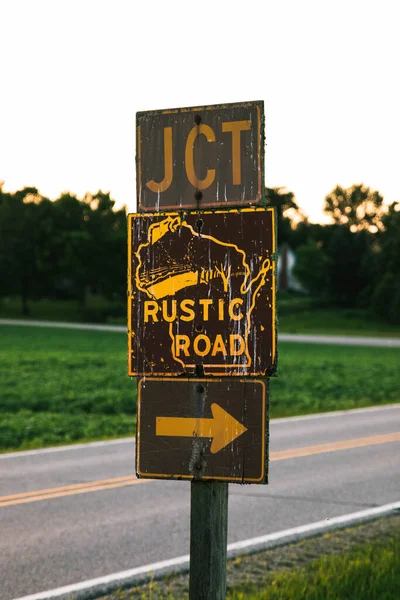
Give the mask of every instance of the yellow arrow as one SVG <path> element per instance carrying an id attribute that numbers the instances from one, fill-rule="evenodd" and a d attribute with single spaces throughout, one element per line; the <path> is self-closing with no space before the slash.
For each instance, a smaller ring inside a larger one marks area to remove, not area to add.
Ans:
<path id="1" fill-rule="evenodd" d="M 211 407 L 213 418 L 202 418 L 156 417 L 156 436 L 184 437 L 193 437 L 212 438 L 211 453 L 216 453 L 232 442 L 248 429 L 244 426 L 217 404 L 213 403 Z"/>

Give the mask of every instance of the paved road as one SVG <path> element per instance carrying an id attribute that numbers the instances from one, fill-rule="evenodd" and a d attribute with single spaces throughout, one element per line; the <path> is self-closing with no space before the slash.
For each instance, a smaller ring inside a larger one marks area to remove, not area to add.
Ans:
<path id="1" fill-rule="evenodd" d="M 189 500 L 190 484 L 186 482 L 136 480 L 134 476 L 134 440 L 120 440 L 115 442 L 84 445 L 69 448 L 0 455 L 0 599 L 7 600 L 63 586 L 186 554 L 189 548 Z M 229 514 L 229 543 L 400 500 L 400 404 L 387 407 L 271 421 L 271 443 L 270 486 L 250 486 L 230 485 Z M 304 447 L 312 447 L 305 456 Z"/>
<path id="2" fill-rule="evenodd" d="M 288 334 L 280 333 L 278 336 L 279 341 L 330 344 L 382 347 L 400 347 L 400 338 L 371 337 L 361 336 L 350 336 L 299 334 Z M 8 319 L 0 319 L 0 325 L 18 325 L 25 326 L 62 328 L 84 330 L 91 330 L 121 332 L 126 332 L 127 330 L 125 326 L 114 325 L 73 323 L 48 321 Z"/>

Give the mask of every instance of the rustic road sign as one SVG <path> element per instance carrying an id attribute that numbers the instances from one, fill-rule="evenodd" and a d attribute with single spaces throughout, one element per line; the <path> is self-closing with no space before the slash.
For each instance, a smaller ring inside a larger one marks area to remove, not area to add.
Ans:
<path id="1" fill-rule="evenodd" d="M 181 209 L 203 209 L 208 207 L 223 208 L 234 206 L 247 206 L 260 204 L 263 197 L 264 173 L 263 101 L 137 113 L 137 196 L 139 211 L 161 211 Z"/>
<path id="2" fill-rule="evenodd" d="M 137 472 L 139 477 L 217 480 L 244 483 L 266 483 L 266 440 L 267 413 L 266 382 L 258 380 L 245 380 L 235 379 L 228 383 L 224 380 L 199 378 L 179 378 L 172 380 L 152 378 L 138 381 L 137 463 Z"/>
<path id="3" fill-rule="evenodd" d="M 208 213 L 159 213 L 148 215 L 129 215 L 129 286 L 128 299 L 129 375 L 173 376 L 187 374 L 227 376 L 264 376 L 275 372 L 276 361 L 274 258 L 275 242 L 273 209 L 256 208 Z"/>
<path id="4" fill-rule="evenodd" d="M 149 376 L 138 381 L 138 405 L 136 470 L 139 477 L 191 479 L 191 522 L 190 599 L 225 598 L 228 500 L 228 482 L 266 483 L 268 459 L 267 380 L 261 381 L 249 377 L 267 377 L 276 371 L 275 282 L 275 240 L 274 209 L 265 209 L 264 184 L 264 102 L 234 104 L 137 113 L 136 129 L 137 141 L 136 170 L 138 215 L 128 215 L 128 305 L 129 375 Z"/>

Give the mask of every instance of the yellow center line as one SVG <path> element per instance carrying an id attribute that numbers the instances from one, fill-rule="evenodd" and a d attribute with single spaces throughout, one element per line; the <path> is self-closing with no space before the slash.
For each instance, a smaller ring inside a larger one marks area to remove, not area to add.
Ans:
<path id="1" fill-rule="evenodd" d="M 108 479 L 81 483 L 68 485 L 64 486 L 33 491 L 27 492 L 4 496 L 0 497 L 0 503 L 5 500 L 20 499 L 32 496 L 39 495 L 51 494 L 61 491 L 74 490 L 78 490 L 82 488 L 92 487 L 104 485 L 111 483 L 123 482 L 127 480 L 136 479 L 136 476 L 133 474 L 131 475 Z"/>
<path id="2" fill-rule="evenodd" d="M 12 496 L 3 496 L 0 500 L 0 508 L 2 507 L 27 503 L 69 496 L 91 492 L 100 491 L 107 489 L 111 489 L 131 485 L 146 483 L 153 480 L 141 479 L 132 476 L 124 481 L 119 481 L 112 483 L 102 484 L 102 482 L 96 482 L 101 485 L 88 485 L 84 487 L 73 489 L 65 489 L 71 486 L 65 486 L 64 491 L 61 487 L 58 492 L 49 493 L 49 490 L 39 490 L 30 494 L 28 492 L 25 497 L 14 499 L 8 499 Z M 103 480 L 106 481 L 113 481 L 111 480 Z"/>
<path id="3" fill-rule="evenodd" d="M 134 474 L 125 476 L 102 480 L 45 489 L 22 493 L 3 496 L 0 497 L 0 508 L 2 507 L 27 503 L 105 490 L 145 483 L 149 483 L 155 481 L 154 479 L 138 479 Z M 310 446 L 279 451 L 270 453 L 270 461 L 286 460 L 296 458 L 333 452 L 343 450 L 357 448 L 393 442 L 400 442 L 400 432 L 387 434 Z"/>
<path id="4" fill-rule="evenodd" d="M 400 441 L 400 432 L 395 433 L 373 436 L 318 445 L 280 451 L 270 453 L 270 460 L 275 461 L 326 453 L 349 449 Z"/>

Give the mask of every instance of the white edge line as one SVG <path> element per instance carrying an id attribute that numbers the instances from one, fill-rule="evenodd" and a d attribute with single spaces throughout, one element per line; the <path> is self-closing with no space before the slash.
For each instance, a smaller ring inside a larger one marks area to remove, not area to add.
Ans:
<path id="1" fill-rule="evenodd" d="M 87 592 L 85 596 L 86 598 L 93 593 L 93 597 L 101 591 L 109 589 L 116 589 L 120 583 L 125 585 L 130 582 L 142 581 L 141 575 L 146 577 L 153 573 L 159 572 L 166 573 L 172 566 L 173 570 L 189 563 L 189 554 L 183 556 L 158 562 L 113 574 L 65 586 L 59 588 L 22 597 L 17 600 L 40 600 L 64 597 L 62 596 L 70 597 L 71 594 L 76 594 L 83 591 Z M 107 587 L 112 583 L 112 587 Z"/>
<path id="2" fill-rule="evenodd" d="M 68 445 L 33 450 L 19 451 L 0 454 L 0 460 L 11 458 L 22 458 L 29 456 L 77 450 L 111 445 L 115 445 L 127 443 L 135 443 L 135 437 L 128 437 L 126 438 L 120 438 L 113 440 L 106 440 L 102 441 Z M 400 410 L 400 403 L 393 403 L 393 404 L 338 411 L 333 411 L 324 413 L 278 418 L 269 420 L 271 425 L 277 425 L 282 423 L 321 419 L 352 414 L 359 414 L 384 411 L 389 410 Z"/>
<path id="3" fill-rule="evenodd" d="M 123 332 L 127 333 L 127 327 L 120 325 L 95 324 L 75 323 L 71 322 L 47 321 L 14 319 L 0 319 L 0 325 L 23 326 L 44 327 L 63 328 L 67 329 L 86 330 L 100 331 L 117 332 Z"/>
<path id="4" fill-rule="evenodd" d="M 190 556 L 185 555 L 174 558 L 138 567 L 128 570 L 38 593 L 21 597 L 13 600 L 48 600 L 58 598 L 71 598 L 71 594 L 82 600 L 97 597 L 122 587 L 129 587 L 144 582 L 150 578 L 157 579 L 171 572 L 179 573 L 188 572 Z M 315 536 L 330 530 L 334 530 L 375 519 L 400 509 L 400 501 L 324 520 L 229 544 L 227 548 L 229 558 L 244 554 L 262 550 L 298 541 L 305 538 Z"/>
<path id="5" fill-rule="evenodd" d="M 278 336 L 278 341 L 294 343 L 307 343 L 341 345 L 350 345 L 370 347 L 381 347 L 396 348 L 400 347 L 400 339 L 395 337 L 393 338 L 378 337 L 358 336 L 350 336 L 323 334 L 290 334 L 280 333 Z"/>
<path id="6" fill-rule="evenodd" d="M 22 458 L 28 456 L 70 451 L 82 449 L 89 449 L 95 447 L 118 445 L 126 443 L 135 443 L 135 437 L 128 437 L 126 438 L 121 438 L 113 440 L 105 440 L 101 441 L 67 445 L 56 447 L 45 448 L 33 450 L 20 451 L 0 454 L 0 459 L 15 458 Z"/>
<path id="7" fill-rule="evenodd" d="M 307 420 L 313 420 L 327 418 L 352 414 L 361 414 L 366 413 L 377 412 L 396 409 L 400 409 L 400 403 L 387 404 L 387 405 L 367 407 L 357 409 L 353 409 L 311 414 L 291 417 L 287 417 L 272 419 L 270 421 L 271 424 L 277 424 L 289 422 L 293 422 Z"/>
<path id="8" fill-rule="evenodd" d="M 237 551 L 247 550 L 245 551 L 261 548 L 268 548 L 276 545 L 276 542 L 287 543 L 315 535 L 331 529 L 336 529 L 370 520 L 389 513 L 396 510 L 400 510 L 400 501 L 371 508 L 340 516 L 300 526 L 274 533 L 234 543 L 228 545 L 228 551 L 235 556 Z"/>

